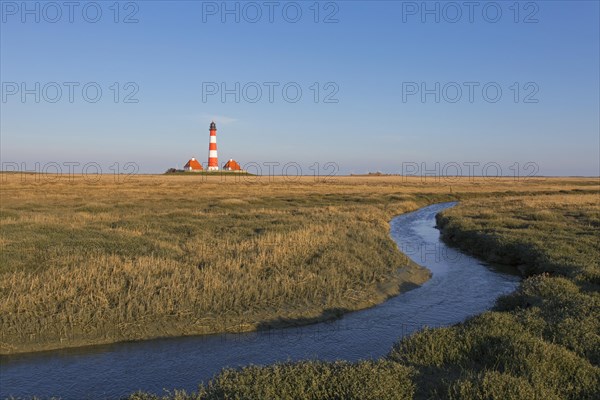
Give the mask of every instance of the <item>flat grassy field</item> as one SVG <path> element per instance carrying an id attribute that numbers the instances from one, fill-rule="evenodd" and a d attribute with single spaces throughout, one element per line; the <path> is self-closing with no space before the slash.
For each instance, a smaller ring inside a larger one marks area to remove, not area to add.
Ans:
<path id="1" fill-rule="evenodd" d="M 588 190 L 571 186 L 532 194 L 520 193 L 515 189 L 490 196 L 465 198 L 458 207 L 444 211 L 437 219 L 445 240 L 488 261 L 513 265 L 526 277 L 517 291 L 499 299 L 494 309 L 451 327 L 427 329 L 400 340 L 385 358 L 373 361 L 356 363 L 301 362 L 249 367 L 240 370 L 226 369 L 193 394 L 176 393 L 160 399 L 244 399 L 251 398 L 312 399 L 545 399 L 599 399 L 600 395 L 600 193 L 596 179 Z M 130 400 L 147 400 L 160 398 L 151 394 L 138 393 L 131 396 Z"/>
<path id="2" fill-rule="evenodd" d="M 509 179 L 457 178 L 449 182 L 397 177 L 337 177 L 333 179 L 233 176 L 106 176 L 92 180 L 79 177 L 2 174 L 0 193 L 0 351 L 4 354 L 159 337 L 253 330 L 259 327 L 307 323 L 378 304 L 390 296 L 425 282 L 429 272 L 409 262 L 388 235 L 391 217 L 435 202 L 472 199 L 477 202 L 532 194 L 561 198 L 597 190 L 597 179 Z"/>

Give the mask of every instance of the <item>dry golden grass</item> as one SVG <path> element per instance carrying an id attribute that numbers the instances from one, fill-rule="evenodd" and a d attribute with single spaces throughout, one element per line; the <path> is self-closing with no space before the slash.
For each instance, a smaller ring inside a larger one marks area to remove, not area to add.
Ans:
<path id="1" fill-rule="evenodd" d="M 398 292 L 402 283 L 421 284 L 428 276 L 400 253 L 388 234 L 388 221 L 395 215 L 438 201 L 525 192 L 552 193 L 595 190 L 597 179 L 537 179 L 517 182 L 511 179 L 457 179 L 453 183 L 398 177 L 338 177 L 333 180 L 298 179 L 293 182 L 280 177 L 202 176 L 136 176 L 124 182 L 122 177 L 104 176 L 94 183 L 82 178 L 55 177 L 51 180 L 30 175 L 2 174 L 0 214 L 0 311 L 1 353 L 8 353 L 166 336 L 249 330 L 268 324 L 301 323 L 337 315 L 341 310 L 355 310 L 373 305 Z"/>

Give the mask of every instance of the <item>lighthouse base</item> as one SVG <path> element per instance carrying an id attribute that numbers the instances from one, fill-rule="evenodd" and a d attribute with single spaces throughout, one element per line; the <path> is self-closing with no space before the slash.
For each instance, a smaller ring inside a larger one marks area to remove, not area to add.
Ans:
<path id="1" fill-rule="evenodd" d="M 211 166 L 206 169 L 209 171 L 218 171 L 219 169 L 219 168 L 215 166 Z"/>

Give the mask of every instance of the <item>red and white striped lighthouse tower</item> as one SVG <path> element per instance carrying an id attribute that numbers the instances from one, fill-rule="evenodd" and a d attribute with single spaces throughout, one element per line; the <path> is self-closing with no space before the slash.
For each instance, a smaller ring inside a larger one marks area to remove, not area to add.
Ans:
<path id="1" fill-rule="evenodd" d="M 217 129 L 214 120 L 210 125 L 210 135 L 209 150 L 208 167 L 208 171 L 216 171 L 219 169 L 218 164 L 217 148 L 216 137 Z"/>

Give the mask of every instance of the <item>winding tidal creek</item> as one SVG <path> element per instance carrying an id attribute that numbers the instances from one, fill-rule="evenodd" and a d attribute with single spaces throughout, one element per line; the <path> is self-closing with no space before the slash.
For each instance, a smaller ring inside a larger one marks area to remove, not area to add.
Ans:
<path id="1" fill-rule="evenodd" d="M 339 359 L 353 361 L 384 356 L 399 338 L 426 326 L 435 327 L 453 324 L 491 308 L 498 297 L 513 291 L 520 281 L 519 277 L 493 268 L 444 244 L 435 225 L 435 215 L 457 203 L 443 203 L 429 206 L 394 218 L 390 224 L 390 232 L 400 249 L 415 262 L 429 269 L 434 275 L 422 286 L 404 293 L 372 308 L 347 314 L 338 320 L 301 327 L 257 332 L 163 339 L 7 356 L 0 357 L 0 397 L 21 396 L 60 397 L 64 399 L 117 399 L 139 390 L 162 394 L 164 389 L 185 389 L 193 392 L 201 381 L 206 381 L 223 368 L 308 359 L 334 360 Z"/>

